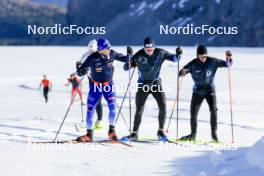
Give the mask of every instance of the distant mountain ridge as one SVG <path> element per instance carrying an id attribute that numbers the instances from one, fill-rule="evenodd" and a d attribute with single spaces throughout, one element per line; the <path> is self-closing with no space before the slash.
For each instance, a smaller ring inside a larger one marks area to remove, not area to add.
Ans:
<path id="1" fill-rule="evenodd" d="M 85 0 L 2 0 L 0 3 L 0 44 L 25 44 L 48 45 L 85 45 L 90 39 L 102 37 L 108 38 L 115 45 L 141 45 L 144 37 L 151 36 L 161 45 L 194 45 L 201 43 L 213 46 L 235 46 L 264 47 L 264 5 L 263 0 L 256 0 L 252 1 L 244 0 L 212 0 L 208 1 L 186 0 Z M 33 35 L 27 35 L 27 24 L 36 24 L 44 26 L 51 26 L 55 24 L 87 26 L 106 26 L 106 35 Z M 232 35 L 213 35 L 209 34 L 201 35 L 187 35 L 181 34 L 160 35 L 160 25 L 177 26 L 185 26 L 192 23 L 195 26 L 208 25 L 215 27 L 221 26 L 226 27 L 232 27 L 234 26 L 238 28 L 238 34 Z M 59 3 L 63 4 L 67 3 L 66 7 L 61 7 Z"/>
<path id="2" fill-rule="evenodd" d="M 256 0 L 252 1 L 244 0 L 213 0 L 207 1 L 185 0 L 126 0 L 128 1 L 117 0 L 113 1 L 109 0 L 69 0 L 68 9 L 68 16 L 70 23 L 85 25 L 95 24 L 100 25 L 106 25 L 107 29 L 107 33 L 106 37 L 110 38 L 113 43 L 118 45 L 127 44 L 141 44 L 144 37 L 149 35 L 154 37 L 159 44 L 166 45 L 178 44 L 185 45 L 194 45 L 202 42 L 209 45 L 222 46 L 264 46 L 264 4 L 262 0 Z M 193 24 L 199 26 L 206 24 L 213 26 L 238 26 L 238 35 L 159 35 L 159 25 L 167 25 L 174 26 L 184 26 L 187 24 Z M 95 36 L 84 36 L 76 43 L 83 44 Z"/>

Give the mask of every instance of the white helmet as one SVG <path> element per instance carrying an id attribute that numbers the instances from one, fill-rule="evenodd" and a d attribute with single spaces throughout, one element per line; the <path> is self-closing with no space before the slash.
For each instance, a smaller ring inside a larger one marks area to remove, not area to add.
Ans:
<path id="1" fill-rule="evenodd" d="M 97 50 L 97 42 L 94 38 L 93 40 L 90 40 L 88 44 L 88 51 L 91 52 L 96 52 Z"/>

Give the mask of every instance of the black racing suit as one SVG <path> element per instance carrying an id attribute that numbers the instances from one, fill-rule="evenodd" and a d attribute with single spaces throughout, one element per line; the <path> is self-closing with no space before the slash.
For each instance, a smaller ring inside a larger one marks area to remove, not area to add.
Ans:
<path id="1" fill-rule="evenodd" d="M 164 50 L 159 48 L 155 48 L 153 55 L 150 56 L 145 53 L 144 49 L 139 50 L 131 59 L 131 66 L 137 66 L 139 74 L 138 83 L 138 89 L 136 95 L 136 111 L 135 115 L 134 120 L 133 132 L 137 133 L 138 132 L 141 121 L 145 103 L 149 94 L 152 94 L 158 104 L 159 110 L 158 121 L 159 119 L 159 129 L 163 130 L 165 124 L 166 116 L 166 97 L 161 85 L 161 80 L 159 76 L 161 67 L 164 61 L 167 60 L 174 61 L 174 62 L 178 61 L 177 57 Z M 128 64 L 126 64 L 124 69 L 128 69 Z"/>
<path id="2" fill-rule="evenodd" d="M 191 134 L 195 135 L 197 131 L 197 118 L 200 107 L 204 99 L 206 100 L 209 106 L 210 112 L 210 119 L 211 129 L 214 133 L 217 129 L 217 107 L 215 89 L 214 80 L 215 74 L 218 68 L 221 67 L 226 67 L 228 66 L 228 62 L 226 61 L 210 57 L 208 57 L 205 63 L 200 62 L 199 58 L 194 59 L 186 65 L 183 68 L 180 72 L 180 75 L 184 75 L 188 73 L 190 73 L 195 84 L 193 88 L 193 92 L 191 101 L 190 110 L 191 120 L 190 118 L 191 130 Z M 232 60 L 230 60 L 230 64 L 232 64 Z"/>

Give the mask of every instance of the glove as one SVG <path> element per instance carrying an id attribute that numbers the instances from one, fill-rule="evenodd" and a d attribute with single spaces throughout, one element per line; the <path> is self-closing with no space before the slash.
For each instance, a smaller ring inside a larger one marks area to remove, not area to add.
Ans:
<path id="1" fill-rule="evenodd" d="M 82 63 L 78 61 L 77 63 L 76 61 L 76 68 L 77 70 L 81 67 Z"/>
<path id="2" fill-rule="evenodd" d="M 125 63 L 123 67 L 123 68 L 125 71 L 129 70 L 129 63 Z M 131 62 L 130 65 L 130 67 L 136 67 L 137 65 L 137 63 L 135 62 Z"/>
<path id="3" fill-rule="evenodd" d="M 176 49 L 176 56 L 179 57 L 182 53 L 183 52 L 182 49 L 178 46 Z"/>
<path id="4" fill-rule="evenodd" d="M 179 77 L 184 76 L 190 71 L 187 69 L 181 69 L 178 74 L 179 74 Z"/>
<path id="5" fill-rule="evenodd" d="M 82 76 L 88 73 L 87 72 L 85 69 L 79 69 L 81 68 L 77 69 L 77 72 L 76 72 L 78 76 Z"/>
<path id="6" fill-rule="evenodd" d="M 226 58 L 227 60 L 231 60 L 232 58 L 232 54 L 230 50 L 226 51 Z"/>
<path id="7" fill-rule="evenodd" d="M 132 47 L 128 46 L 127 47 L 127 55 L 132 55 L 133 54 L 133 50 Z"/>
<path id="8" fill-rule="evenodd" d="M 180 77 L 185 75 L 184 71 L 182 70 L 184 69 L 181 69 L 178 74 L 179 76 Z"/>
<path id="9" fill-rule="evenodd" d="M 126 72 L 129 68 L 129 63 L 125 63 L 123 67 L 123 68 Z"/>

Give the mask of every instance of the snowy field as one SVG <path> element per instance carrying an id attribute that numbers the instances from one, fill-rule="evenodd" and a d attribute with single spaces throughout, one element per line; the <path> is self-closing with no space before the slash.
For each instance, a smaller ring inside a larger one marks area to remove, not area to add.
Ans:
<path id="1" fill-rule="evenodd" d="M 0 47 L 0 156 L 0 175 L 7 176 L 22 175 L 26 176 L 85 175 L 183 175 L 199 176 L 234 175 L 244 176 L 251 175 L 264 175 L 264 138 L 262 138 L 264 130 L 264 92 L 263 78 L 264 72 L 264 48 L 208 48 L 209 55 L 224 59 L 225 50 L 230 49 L 233 53 L 234 64 L 231 71 L 233 94 L 234 127 L 235 143 L 231 145 L 231 134 L 228 89 L 228 78 L 227 69 L 223 68 L 218 70 L 215 80 L 217 90 L 218 112 L 218 137 L 224 143 L 217 146 L 209 146 L 186 144 L 181 145 L 169 144 L 154 144 L 132 143 L 133 148 L 115 144 L 98 145 L 94 144 L 74 144 L 41 145 L 37 148 L 27 143 L 29 140 L 38 141 L 47 141 L 53 139 L 69 104 L 70 98 L 70 87 L 65 87 L 66 80 L 70 73 L 75 72 L 75 63 L 82 55 L 86 51 L 86 47 Z M 189 107 L 193 82 L 188 74 L 183 80 L 180 92 L 179 136 L 185 135 L 190 132 L 189 121 Z M 142 122 L 139 133 L 140 138 L 155 139 L 158 126 L 157 116 L 158 108 L 154 99 L 150 96 L 146 104 Z M 161 71 L 162 84 L 173 88 L 166 92 L 167 100 L 167 122 L 172 109 L 173 101 L 176 94 L 177 63 L 165 62 Z M 76 132 L 73 124 L 81 122 L 81 114 L 80 101 L 76 101 L 71 110 L 58 138 L 62 140 L 75 138 L 85 132 Z M 209 110 L 205 101 L 199 113 L 198 130 L 198 140 L 210 140 Z M 47 74 L 53 85 L 49 103 L 45 104 L 41 92 L 38 87 L 43 74 Z M 116 61 L 114 79 L 116 84 L 127 83 L 129 73 L 122 70 L 123 63 Z M 100 131 L 95 131 L 94 139 L 106 139 L 108 122 L 107 117 L 108 110 L 105 101 L 103 101 L 104 114 L 103 119 L 105 129 Z M 183 47 L 183 55 L 180 63 L 181 67 L 195 57 L 196 49 L 192 47 Z M 117 135 L 121 137 L 129 133 L 121 117 L 116 125 Z M 173 140 L 176 135 L 176 119 L 174 115 L 168 136 Z M 128 122 L 128 100 L 121 111 Z M 133 116 L 135 111 L 134 99 L 135 93 L 132 93 L 132 110 Z M 125 53 L 127 47 L 113 47 L 118 51 Z M 88 92 L 87 80 L 84 78 L 84 95 Z M 121 103 L 123 92 L 118 92 L 118 105 Z M 232 150 L 226 150 L 218 147 L 231 146 Z M 175 47 L 164 47 L 173 53 Z M 137 73 L 132 81 L 136 83 Z"/>

